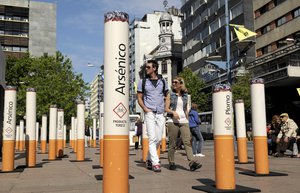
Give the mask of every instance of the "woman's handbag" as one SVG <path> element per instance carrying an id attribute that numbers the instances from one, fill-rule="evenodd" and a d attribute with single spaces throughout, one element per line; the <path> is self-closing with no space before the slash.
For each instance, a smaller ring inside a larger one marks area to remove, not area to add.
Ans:
<path id="1" fill-rule="evenodd" d="M 134 135 L 133 137 L 132 135 L 132 139 L 133 143 L 139 142 L 138 141 L 138 136 Z"/>

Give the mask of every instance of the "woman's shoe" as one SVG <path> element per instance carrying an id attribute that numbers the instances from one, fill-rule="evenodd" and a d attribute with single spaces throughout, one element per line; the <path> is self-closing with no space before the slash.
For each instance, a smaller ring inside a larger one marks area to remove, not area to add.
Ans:
<path id="1" fill-rule="evenodd" d="M 192 162 L 188 165 L 190 165 L 190 171 L 194 171 L 202 167 L 202 164 L 198 163 L 193 161 L 194 162 Z"/>
<path id="2" fill-rule="evenodd" d="M 169 170 L 176 170 L 177 167 L 176 167 L 175 163 L 170 163 L 169 166 Z"/>

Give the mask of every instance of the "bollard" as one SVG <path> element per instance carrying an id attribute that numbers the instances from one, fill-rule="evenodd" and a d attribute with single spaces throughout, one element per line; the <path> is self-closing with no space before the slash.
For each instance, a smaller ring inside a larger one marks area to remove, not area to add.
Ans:
<path id="1" fill-rule="evenodd" d="M 27 167 L 35 167 L 36 165 L 36 92 L 34 88 L 28 88 L 26 94 L 26 163 Z"/>
<path id="2" fill-rule="evenodd" d="M 73 131 L 71 128 L 69 131 L 69 147 L 72 148 L 73 148 L 73 144 L 72 146 L 73 140 Z M 71 127 L 72 129 L 72 126 Z"/>
<path id="3" fill-rule="evenodd" d="M 78 101 L 77 104 L 77 149 L 76 160 L 79 161 L 84 161 L 85 159 L 85 117 L 84 119 L 85 112 L 85 108 L 84 101 Z"/>
<path id="4" fill-rule="evenodd" d="M 55 160 L 56 158 L 56 134 L 57 116 L 57 109 L 56 105 L 51 105 L 50 108 L 50 112 L 49 121 L 50 119 L 49 128 L 49 142 L 48 155 L 48 159 L 51 160 Z"/>
<path id="5" fill-rule="evenodd" d="M 39 122 L 36 122 L 36 149 L 38 149 L 39 135 Z"/>
<path id="6" fill-rule="evenodd" d="M 41 147 L 41 153 L 45 154 L 47 150 L 47 115 L 43 115 L 42 118 L 41 136 L 41 143 L 40 141 Z"/>
<path id="7" fill-rule="evenodd" d="M 242 99 L 238 100 L 236 100 L 235 105 L 235 111 L 236 123 L 237 141 L 238 159 L 239 163 L 248 163 L 247 143 L 246 132 L 245 120 L 244 103 Z"/>
<path id="8" fill-rule="evenodd" d="M 73 149 L 74 153 L 77 153 L 77 137 L 78 133 L 76 132 L 78 132 L 77 121 L 77 116 L 74 120 L 74 140 L 73 138 L 74 142 L 73 140 L 74 148 Z"/>
<path id="9" fill-rule="evenodd" d="M 15 145 L 15 149 L 18 150 L 19 150 L 20 138 L 20 127 L 18 124 L 16 127 L 16 140 L 14 141 L 16 141 Z"/>
<path id="10" fill-rule="evenodd" d="M 162 138 L 161 145 L 161 151 L 164 152 L 166 151 L 166 125 L 164 125 Z"/>
<path id="11" fill-rule="evenodd" d="M 3 131 L 2 162 L 2 171 L 13 171 L 14 169 L 14 161 L 15 145 L 15 141 L 16 119 L 16 104 L 17 106 L 16 97 L 16 87 L 8 86 L 5 88 L 4 105 L 4 112 L 3 127 Z"/>
<path id="12" fill-rule="evenodd" d="M 147 124 L 143 123 L 142 138 L 142 160 L 145 162 L 147 158 L 147 156 L 149 149 L 149 139 L 147 133 L 146 125 Z"/>
<path id="13" fill-rule="evenodd" d="M 64 125 L 63 128 L 63 134 L 64 132 L 63 139 L 63 148 L 66 148 L 66 125 Z"/>
<path id="14" fill-rule="evenodd" d="M 227 190 L 231 190 L 235 189 L 235 179 L 234 156 L 234 144 L 232 122 L 233 124 L 232 113 L 232 96 L 230 86 L 225 84 L 219 84 L 214 87 L 212 99 L 213 99 L 213 115 L 214 135 L 215 151 L 214 149 L 215 157 L 215 176 L 216 180 L 215 183 L 217 189 Z"/>
<path id="15" fill-rule="evenodd" d="M 92 132 L 93 134 L 93 130 L 90 126 L 89 129 L 90 136 L 88 136 L 88 140 L 89 144 L 88 142 L 89 146 L 89 147 L 93 147 L 93 137 Z"/>
<path id="16" fill-rule="evenodd" d="M 265 101 L 264 80 L 260 78 L 256 79 L 251 80 L 251 103 L 252 119 L 253 137 L 254 151 L 255 173 L 258 174 L 269 174 L 269 170 L 268 153 L 267 145 L 266 122 L 266 118 Z"/>
<path id="17" fill-rule="evenodd" d="M 24 120 L 20 120 L 20 125 L 19 123 L 20 127 L 20 138 L 19 147 L 19 151 L 24 151 L 25 144 L 24 129 Z"/>
<path id="18" fill-rule="evenodd" d="M 102 102 L 100 102 L 100 121 L 99 134 L 100 150 L 100 167 L 103 167 L 104 157 L 104 147 L 103 138 L 104 122 L 104 103 Z"/>
<path id="19" fill-rule="evenodd" d="M 92 139 L 93 144 L 92 147 L 96 148 L 96 124 L 97 126 L 96 120 L 97 122 L 96 118 L 93 118 L 93 133 L 92 131 L 93 135 L 93 141 Z"/>
<path id="20" fill-rule="evenodd" d="M 56 139 L 56 155 L 58 158 L 62 158 L 64 154 L 63 151 L 64 138 L 63 140 L 64 135 L 63 130 L 64 132 L 64 110 L 62 109 L 58 109 L 57 112 L 57 122 Z"/>
<path id="21" fill-rule="evenodd" d="M 74 133 L 75 129 L 75 117 L 72 116 L 71 119 L 71 130 L 70 141 L 70 145 L 73 150 L 74 148 L 74 141 L 75 131 Z"/>
<path id="22" fill-rule="evenodd" d="M 104 29 L 104 72 L 105 76 L 104 87 L 104 97 L 105 101 L 104 106 L 105 119 L 104 126 L 104 158 L 103 181 L 103 193 L 129 193 L 129 122 L 128 124 L 129 116 L 129 63 L 128 50 L 129 25 L 128 21 L 129 17 L 127 13 L 121 12 L 109 12 L 105 14 Z M 114 184 L 118 181 L 118 185 Z"/>

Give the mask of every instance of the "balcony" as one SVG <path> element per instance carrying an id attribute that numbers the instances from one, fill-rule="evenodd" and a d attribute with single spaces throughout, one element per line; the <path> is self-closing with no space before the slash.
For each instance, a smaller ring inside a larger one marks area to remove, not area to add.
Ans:
<path id="1" fill-rule="evenodd" d="M 13 17 L 0 15 L 0 21 L 15 22 L 29 23 L 29 19 L 27 18 L 21 17 L 11 16 Z"/>
<path id="2" fill-rule="evenodd" d="M 22 33 L 12 32 L 0 30 L 0 36 L 9 37 L 16 37 L 20 38 L 18 37 L 25 38 L 29 38 L 29 34 L 27 33 Z"/>

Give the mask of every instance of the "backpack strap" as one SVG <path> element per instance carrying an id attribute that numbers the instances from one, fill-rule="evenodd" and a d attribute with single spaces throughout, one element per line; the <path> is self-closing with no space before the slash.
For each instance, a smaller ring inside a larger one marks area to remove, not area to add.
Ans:
<path id="1" fill-rule="evenodd" d="M 158 74 L 158 78 L 161 79 L 162 83 L 163 81 L 163 87 L 162 92 L 165 96 L 165 86 L 166 82 L 162 75 L 160 74 Z"/>
<path id="2" fill-rule="evenodd" d="M 142 80 L 142 92 L 144 95 L 145 91 L 145 87 L 146 79 L 145 76 Z"/>

